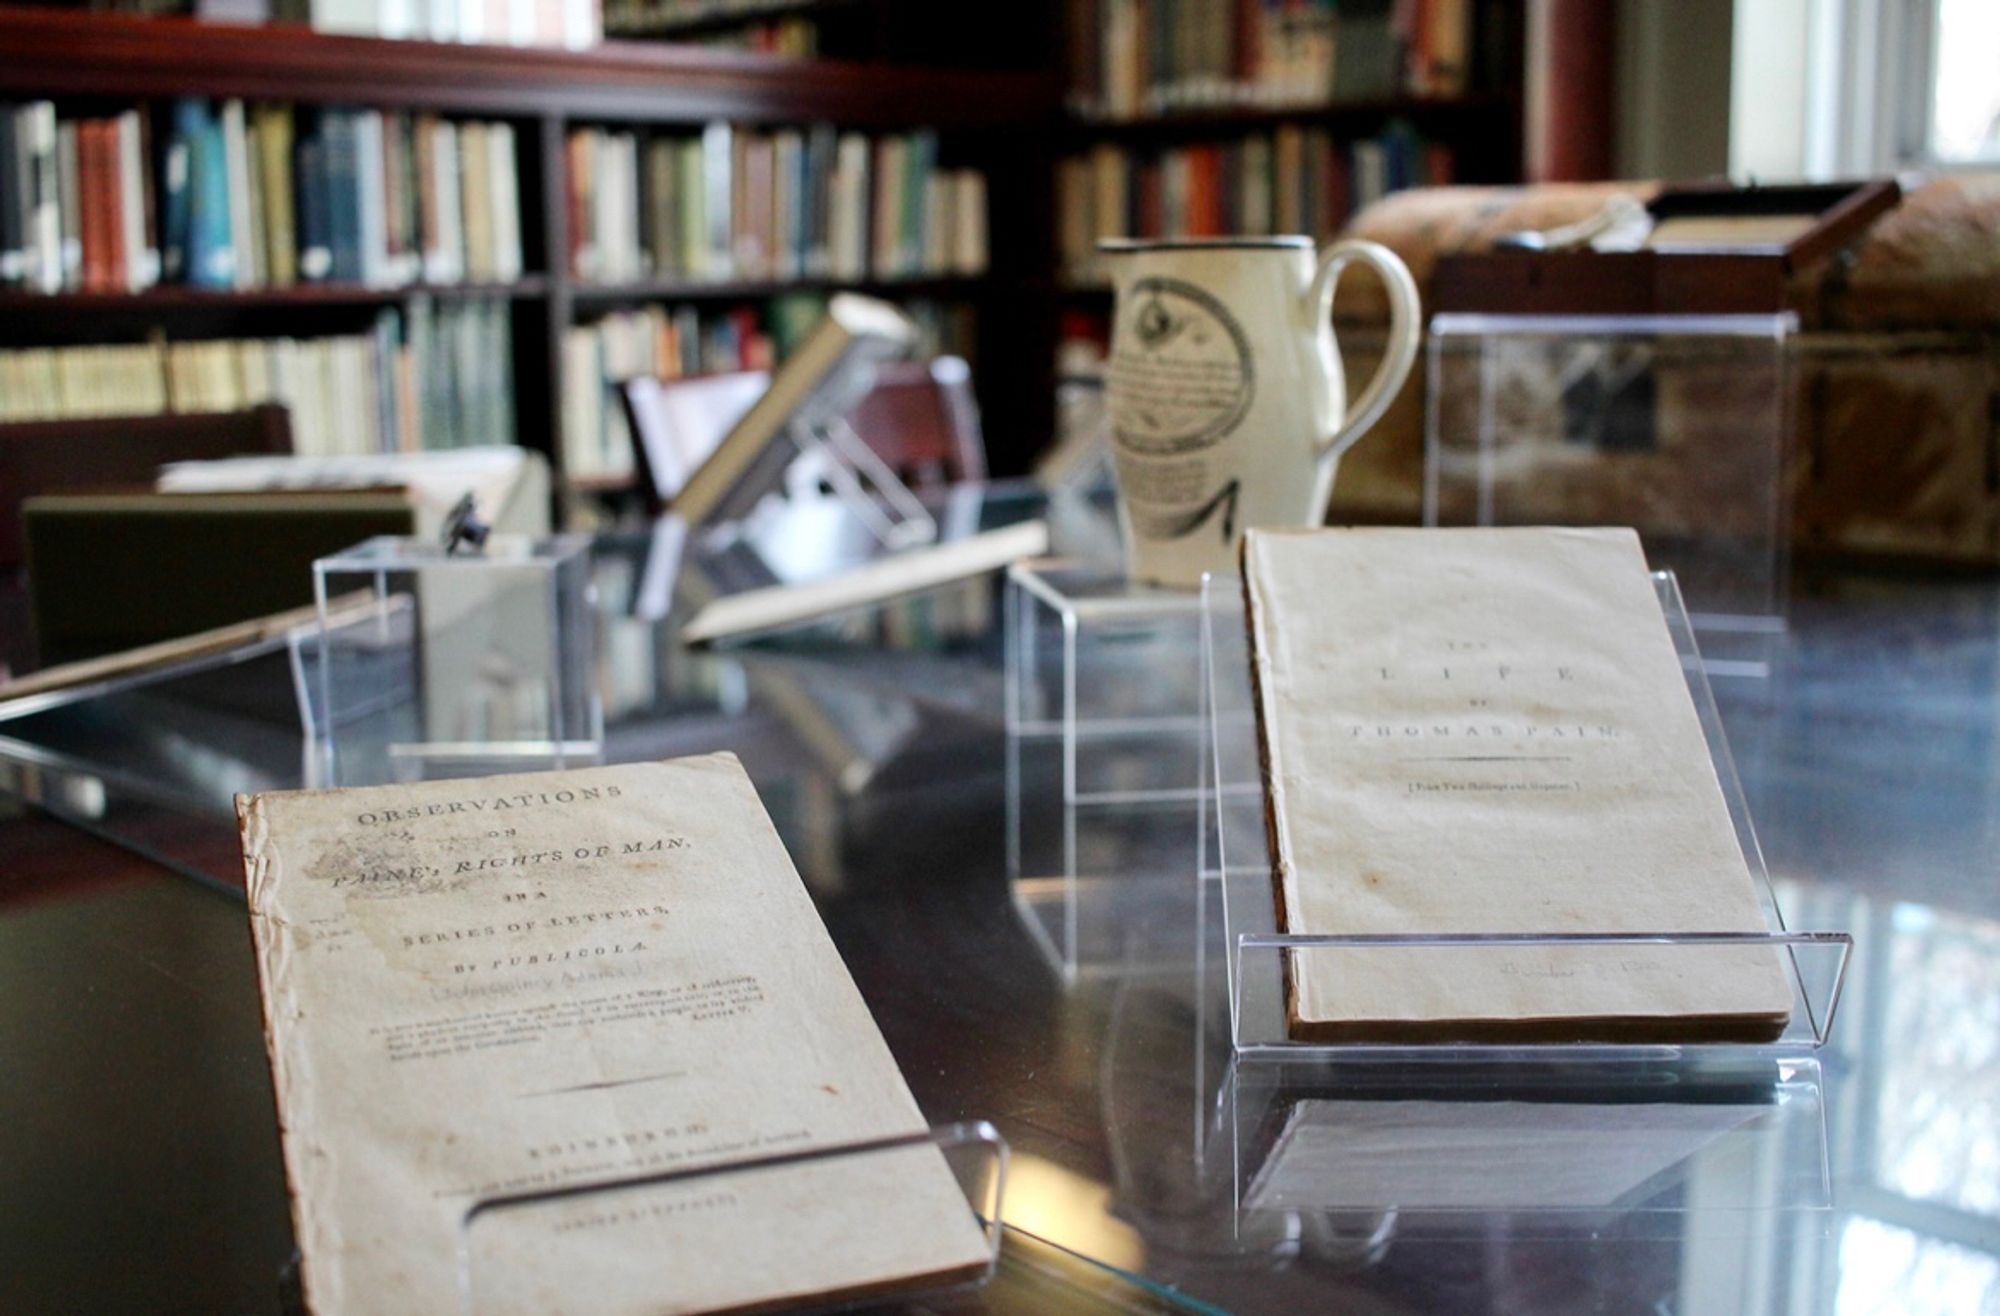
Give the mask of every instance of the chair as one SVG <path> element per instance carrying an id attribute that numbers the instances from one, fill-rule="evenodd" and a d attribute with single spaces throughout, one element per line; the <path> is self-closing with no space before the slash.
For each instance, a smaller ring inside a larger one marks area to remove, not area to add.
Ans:
<path id="1" fill-rule="evenodd" d="M 847 419 L 864 441 L 913 487 L 922 488 L 983 479 L 987 471 L 982 429 L 967 363 L 959 357 L 945 356 L 925 362 L 897 362 L 881 369 L 875 386 Z"/>
<path id="2" fill-rule="evenodd" d="M 986 471 L 983 437 L 967 364 L 958 357 L 942 357 L 926 362 L 900 362 L 881 368 L 874 387 L 848 418 L 856 433 L 905 481 L 919 489 L 984 478 Z M 637 378 L 618 387 L 635 440 L 636 459 L 655 511 L 663 509 L 769 385 L 770 375 L 759 370 L 673 379 Z"/>

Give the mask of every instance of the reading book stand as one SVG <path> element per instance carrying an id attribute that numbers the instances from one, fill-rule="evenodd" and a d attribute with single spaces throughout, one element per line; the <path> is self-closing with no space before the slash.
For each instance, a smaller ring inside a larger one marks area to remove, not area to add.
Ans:
<path id="1" fill-rule="evenodd" d="M 1827 1041 L 1852 943 L 1848 932 L 1797 932 L 1787 928 L 1766 868 L 1686 608 L 1672 572 L 1655 572 L 1652 579 L 1670 635 L 1674 641 L 1767 926 L 1762 932 L 1685 929 L 1608 933 L 1549 932 L 1298 935 L 1277 932 L 1253 697 L 1241 596 L 1233 581 L 1208 580 L 1202 598 L 1202 661 L 1208 689 L 1205 807 L 1214 824 L 1215 864 L 1201 879 L 1205 899 L 1218 901 L 1224 926 L 1232 1044 L 1238 1058 L 1408 1062 L 1605 1063 L 1652 1067 L 1665 1062 L 1764 1061 L 1810 1055 Z M 1694 965 L 1721 952 L 1763 947 L 1782 958 L 1794 989 L 1791 1015 L 1780 1037 L 1766 1042 L 1604 1040 L 1585 1033 L 1576 1040 L 1527 1042 L 1299 1041 L 1289 1036 L 1283 986 L 1286 957 L 1311 955 L 1322 963 L 1408 964 L 1411 975 L 1435 974 L 1457 958 L 1527 952 L 1558 967 L 1568 960 L 1586 973 L 1588 961 L 1621 947 L 1656 952 L 1663 947 Z"/>
<path id="2" fill-rule="evenodd" d="M 738 1256 L 756 1267 L 759 1285 L 784 1276 L 788 1212 L 801 1199 L 824 1195 L 829 1182 L 848 1175 L 893 1174 L 911 1157 L 941 1156 L 965 1198 L 970 1222 L 985 1240 L 984 1267 L 879 1284 L 840 1295 L 814 1295 L 805 1286 L 798 1297 L 758 1303 L 758 1311 L 831 1312 L 874 1306 L 887 1299 L 936 1301 L 980 1287 L 992 1277 L 999 1260 L 1008 1147 L 991 1123 L 976 1121 L 937 1125 L 924 1132 L 806 1150 L 759 1149 L 723 1162 L 486 1197 L 467 1209 L 459 1232 L 460 1311 L 468 1316 L 521 1311 L 523 1295 L 509 1263 L 522 1237 L 561 1238 L 567 1232 L 636 1221 L 664 1243 L 677 1229 L 704 1238 L 701 1216 L 720 1210 L 753 1213 L 748 1225 L 768 1233 L 770 1248 L 743 1248 Z M 709 1286 L 728 1287 L 746 1278 L 730 1274 L 730 1252 L 716 1248 L 710 1274 L 693 1276 L 662 1270 L 651 1293 L 662 1310 L 704 1309 L 715 1301 Z M 642 1247 L 625 1251 L 641 1269 L 648 1264 Z M 810 1262 L 796 1267 L 803 1281 Z"/>
<path id="3" fill-rule="evenodd" d="M 1006 1141 L 986 1120 L 938 1124 L 923 1132 L 803 1150 L 755 1152 L 689 1168 L 671 1168 L 541 1189 L 494 1193 L 472 1203 L 459 1222 L 457 1263 L 460 1313 L 467 1316 L 520 1311 L 523 1295 L 507 1266 L 516 1231 L 539 1231 L 543 1238 L 562 1237 L 566 1226 L 588 1233 L 595 1227 L 641 1224 L 662 1245 L 706 1211 L 761 1199 L 792 1200 L 787 1193 L 811 1193 L 816 1175 L 896 1171 L 896 1158 L 930 1154 L 941 1156 L 965 1198 L 971 1222 L 986 1242 L 985 1262 L 982 1268 L 827 1299 L 808 1295 L 759 1305 L 758 1310 L 810 1313 L 839 1312 L 874 1306 L 888 1298 L 946 1304 L 987 1284 L 998 1267 L 1005 1232 L 1002 1220 L 1008 1153 Z M 731 1280 L 726 1259 L 718 1257 L 715 1272 L 694 1279 L 662 1269 L 651 1293 L 661 1310 L 679 1310 L 700 1299 L 700 1284 Z M 306 1316 L 296 1252 L 279 1275 L 280 1307 L 285 1316 Z M 782 1236 L 787 1225 L 780 1208 L 765 1223 L 774 1239 Z M 640 1267 L 653 1254 L 634 1248 Z M 770 1254 L 750 1249 L 761 1267 Z"/>
<path id="4" fill-rule="evenodd" d="M 1678 1238 L 1691 1211 L 1720 1212 L 1736 1226 L 1757 1215 L 1825 1210 L 1831 1203 L 1824 1086 L 1817 1058 L 1778 1062 L 1695 1065 L 1643 1073 L 1620 1061 L 1511 1066 L 1486 1063 L 1406 1066 L 1239 1062 L 1228 1067 L 1204 1123 L 1199 1158 L 1233 1188 L 1238 1234 L 1254 1234 L 1273 1216 L 1304 1214 L 1351 1240 L 1384 1246 L 1391 1238 L 1476 1236 L 1497 1209 L 1533 1221 L 1536 1233 L 1558 1235 L 1612 1230 L 1624 1238 Z"/>
<path id="5" fill-rule="evenodd" d="M 1286 935 L 1275 929 L 1272 874 L 1242 596 L 1234 580 L 1207 580 L 1200 605 L 1205 695 L 1198 954 L 1212 953 L 1210 930 L 1219 922 L 1232 1053 L 1200 1141 L 1201 1158 L 1226 1157 L 1234 1177 L 1240 1224 L 1262 1210 L 1310 1211 L 1365 1239 L 1380 1231 L 1453 1230 L 1496 1208 L 1527 1212 L 1557 1231 L 1619 1220 L 1626 1233 L 1652 1219 L 1670 1236 L 1688 1210 L 1770 1211 L 1826 1208 L 1832 1202 L 1818 1049 L 1827 1042 L 1852 944 L 1850 933 L 1789 930 L 1772 888 L 1689 617 L 1672 572 L 1654 572 L 1653 580 L 1764 915 L 1764 931 L 1662 930 L 1608 934 L 1567 932 Z M 1527 955 L 1558 973 L 1624 947 L 1671 954 L 1699 966 L 1702 957 L 1760 947 L 1782 957 L 1792 985 L 1791 1017 L 1781 1036 L 1767 1042 L 1609 1040 L 1580 1028 L 1577 1040 L 1521 1042 L 1379 1040 L 1301 1041 L 1289 1033 L 1284 985 L 1287 956 L 1319 956 L 1322 974 L 1342 962 L 1396 968 L 1419 978 L 1483 956 Z"/>

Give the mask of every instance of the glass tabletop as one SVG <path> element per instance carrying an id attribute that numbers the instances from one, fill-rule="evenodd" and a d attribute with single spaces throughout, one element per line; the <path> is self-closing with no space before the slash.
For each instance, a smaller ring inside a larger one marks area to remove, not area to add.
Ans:
<path id="1" fill-rule="evenodd" d="M 726 649 L 687 649 L 657 537 L 640 532 L 595 542 L 606 759 L 632 761 L 728 748 L 743 759 L 928 1119 L 992 1121 L 1011 1147 L 1006 1258 L 984 1310 L 1411 1311 L 2000 1311 L 2000 589 L 1989 583 L 1807 577 L 1770 677 L 1715 683 L 1767 858 L 1793 926 L 1851 928 L 1856 953 L 1830 1043 L 1813 1060 L 1779 1072 L 1657 1075 L 1653 1085 L 1441 1070 L 1246 1069 L 1231 1056 L 1217 937 L 1201 899 L 1199 806 L 1159 807 L 1103 844 L 1112 861 L 1145 880 L 1089 974 L 1062 972 L 1025 915 L 1007 863 L 1008 769 L 1000 582 L 988 577 Z M 0 1154 L 13 1169 L 0 1236 L 0 1306 L 23 1309 L 270 1310 L 291 1243 L 231 813 L 231 793 L 298 785 L 306 771 L 287 652 L 280 646 L 0 722 L 0 780 L 21 803 L 0 827 L 0 971 L 7 975 Z M 130 871 L 121 851 L 48 820 L 51 814 L 161 860 L 180 875 Z M 1043 765 L 1027 761 L 1018 790 L 1057 789 Z"/>

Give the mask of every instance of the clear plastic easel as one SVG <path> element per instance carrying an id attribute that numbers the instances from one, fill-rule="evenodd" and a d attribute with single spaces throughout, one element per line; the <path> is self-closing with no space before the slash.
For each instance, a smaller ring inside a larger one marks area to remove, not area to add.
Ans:
<path id="1" fill-rule="evenodd" d="M 1763 915 L 1763 930 L 1727 932 L 1669 928 L 1639 931 L 1300 935 L 1278 932 L 1248 649 L 1240 590 L 1211 578 L 1203 594 L 1203 662 L 1209 685 L 1208 751 L 1215 785 L 1207 804 L 1213 819 L 1216 863 L 1200 884 L 1217 888 L 1225 930 L 1231 1037 L 1237 1057 L 1436 1062 L 1579 1062 L 1642 1065 L 1663 1061 L 1768 1059 L 1809 1055 L 1827 1042 L 1853 940 L 1847 932 L 1790 930 L 1778 906 L 1688 614 L 1672 572 L 1655 572 L 1652 577 L 1669 633 L 1673 638 Z M 1528 1042 L 1299 1041 L 1289 1033 L 1284 991 L 1287 965 L 1298 957 L 1313 957 L 1317 974 L 1390 971 L 1421 977 L 1449 973 L 1451 964 L 1486 965 L 1513 959 L 1588 976 L 1593 963 L 1622 953 L 1654 961 L 1670 955 L 1677 970 L 1698 972 L 1748 953 L 1770 954 L 1780 962 L 1792 988 L 1792 1008 L 1780 1037 L 1759 1042 L 1608 1041 L 1581 1031 L 1575 1040 Z"/>
<path id="2" fill-rule="evenodd" d="M 1825 1210 L 1831 1202 L 1820 1050 L 1830 1037 L 1853 940 L 1847 932 L 1792 930 L 1785 922 L 1766 868 L 1689 617 L 1672 573 L 1654 572 L 1653 581 L 1760 903 L 1762 930 L 1298 935 L 1278 932 L 1242 595 L 1232 581 L 1209 581 L 1203 595 L 1202 664 L 1208 689 L 1203 842 L 1197 865 L 1199 959 L 1220 954 L 1229 1051 L 1196 1154 L 1234 1182 L 1238 1229 L 1254 1235 L 1275 1215 L 1301 1219 L 1359 1249 L 1386 1248 L 1394 1238 L 1487 1230 L 1494 1211 L 1505 1211 L 1555 1235 L 1615 1226 L 1623 1235 L 1680 1237 L 1696 1210 L 1739 1222 L 1754 1214 Z M 1296 1040 L 1287 1025 L 1287 967 L 1312 956 L 1319 975 L 1382 970 L 1422 977 L 1509 959 L 1587 970 L 1593 957 L 1635 955 L 1692 967 L 1747 952 L 1775 957 L 1792 989 L 1790 1017 L 1780 1036 L 1764 1041 L 1612 1041 L 1581 1026 L 1568 1041 Z"/>
<path id="3" fill-rule="evenodd" d="M 523 1316 L 561 1310 L 590 1310 L 589 1293 L 617 1293 L 621 1310 L 829 1312 L 874 1305 L 887 1300 L 935 1302 L 982 1287 L 994 1273 L 1002 1243 L 1007 1146 L 990 1124 L 977 1121 L 837 1145 L 755 1150 L 715 1163 L 489 1196 L 466 1210 L 458 1231 L 459 1310 L 466 1316 Z M 862 1200 L 874 1200 L 896 1220 L 855 1208 Z M 911 1239 L 928 1240 L 913 1253 Z"/>

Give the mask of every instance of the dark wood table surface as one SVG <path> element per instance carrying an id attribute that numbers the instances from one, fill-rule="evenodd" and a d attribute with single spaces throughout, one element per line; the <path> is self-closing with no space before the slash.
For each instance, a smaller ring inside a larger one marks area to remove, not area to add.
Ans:
<path id="1" fill-rule="evenodd" d="M 1214 1132 L 1212 1079 L 1227 1059 L 1227 1038 L 1193 1009 L 1202 986 L 1171 956 L 1064 981 L 1028 935 L 1008 886 L 997 641 L 948 654 L 897 658 L 837 649 L 773 659 L 915 701 L 922 731 L 859 792 L 847 792 L 764 700 L 657 709 L 614 726 L 613 754 L 621 759 L 729 747 L 744 757 L 925 1112 L 934 1120 L 992 1119 L 1015 1153 L 1010 1222 L 1218 1310 L 1253 1312 L 2000 1312 L 2000 586 L 1988 581 L 1845 573 L 1802 576 L 1772 676 L 1720 682 L 1718 693 L 1773 873 L 1794 927 L 1852 929 L 1858 945 L 1832 1042 L 1819 1054 L 1829 1184 L 1817 1210 L 1807 1192 L 1755 1197 L 1756 1168 L 1675 1189 L 1674 1201 L 1577 1217 L 1495 1208 L 1428 1220 L 1418 1214 L 1243 1211 L 1232 1171 L 1191 1154 L 1199 1128 Z M 271 1311 L 291 1239 L 244 910 L 230 889 L 227 790 L 279 780 L 296 745 L 277 713 L 220 715 L 193 698 L 177 724 L 154 696 L 66 726 L 0 725 L 0 761 L 14 794 L 0 829 L 0 1312 Z M 1112 1297 L 1061 1284 L 1012 1294 L 1013 1310 L 1136 1310 L 1143 1285 Z M 168 862 L 147 860 L 55 818 L 23 795 L 127 837 Z M 70 755 L 122 746 L 123 762 L 79 776 Z M 1184 917 L 1173 896 L 1160 897 L 1159 921 Z"/>

